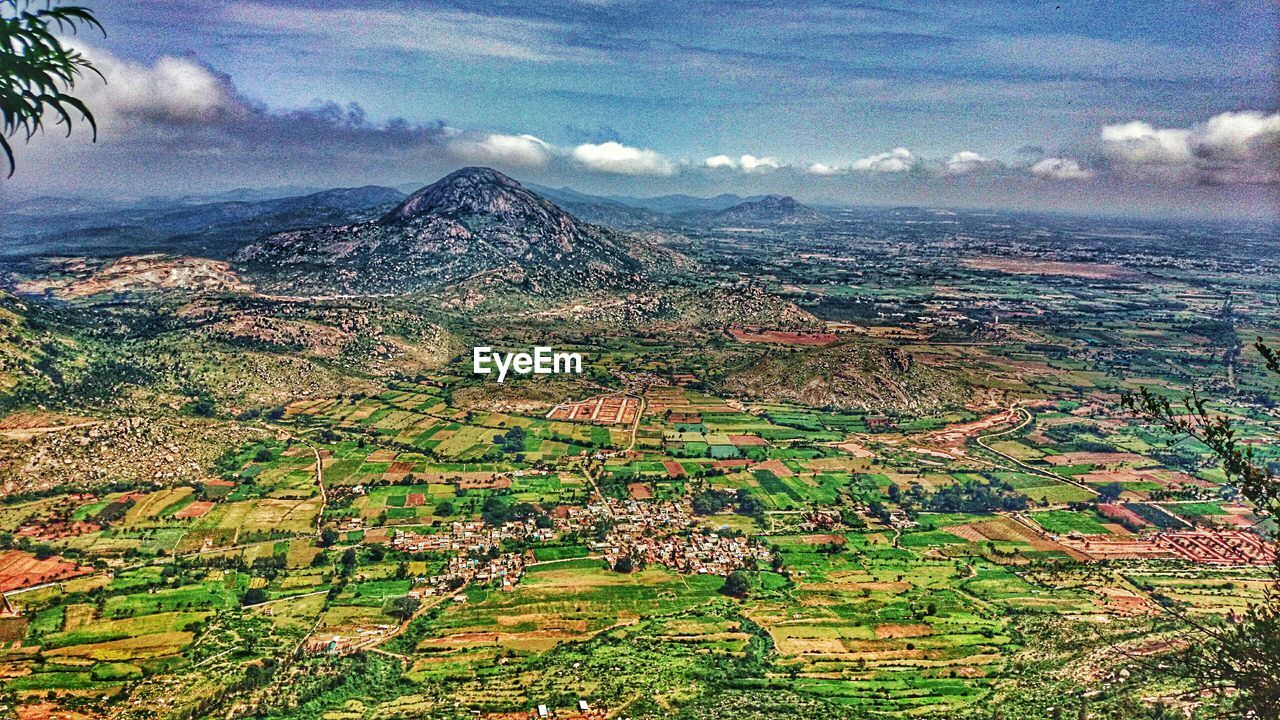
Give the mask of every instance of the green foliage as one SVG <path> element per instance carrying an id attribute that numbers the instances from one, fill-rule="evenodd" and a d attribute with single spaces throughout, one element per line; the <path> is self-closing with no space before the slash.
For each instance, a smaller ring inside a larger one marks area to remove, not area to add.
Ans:
<path id="1" fill-rule="evenodd" d="M 1170 663 L 1169 673 L 1194 683 L 1197 688 L 1230 696 L 1235 709 L 1250 717 L 1280 717 L 1280 658 L 1280 567 L 1273 567 L 1273 581 L 1261 601 L 1251 605 L 1236 622 L 1221 622 L 1197 617 L 1176 603 L 1161 603 L 1165 611 L 1195 632 L 1196 639 Z M 1280 479 L 1274 470 L 1264 466 L 1256 459 L 1254 447 L 1240 444 L 1230 418 L 1210 413 L 1206 399 L 1195 393 L 1177 403 L 1143 388 L 1139 394 L 1124 397 L 1125 407 L 1160 424 L 1165 430 L 1179 437 L 1193 438 L 1204 444 L 1220 459 L 1225 474 L 1237 484 L 1241 493 L 1257 507 L 1259 514 L 1274 517 L 1280 509 Z M 1256 345 L 1269 371 L 1280 375 L 1280 357 L 1260 340 Z"/>
<path id="2" fill-rule="evenodd" d="M 64 46 L 56 33 L 69 31 L 75 33 L 80 26 L 103 28 L 89 9 L 78 6 L 60 6 L 60 0 L 0 0 L 0 114 L 3 118 L 3 130 L 0 134 L 0 148 L 8 160 L 10 177 L 17 168 L 13 150 L 7 139 L 21 133 L 28 139 L 43 129 L 46 116 L 56 117 L 59 124 L 65 124 L 67 133 L 71 133 L 73 109 L 89 124 L 96 140 L 97 128 L 93 115 L 82 101 L 67 93 L 86 70 L 101 75 L 80 52 Z"/>
<path id="3" fill-rule="evenodd" d="M 745 574 L 739 571 L 736 571 L 729 574 L 725 579 L 724 583 L 721 588 L 720 592 L 731 597 L 742 598 L 746 597 L 750 588 L 750 583 Z"/>
<path id="4" fill-rule="evenodd" d="M 411 597 L 406 595 L 389 599 L 384 606 L 384 612 L 390 616 L 398 618 L 402 620 L 406 620 L 413 616 L 421 606 L 421 602 L 417 598 Z"/>

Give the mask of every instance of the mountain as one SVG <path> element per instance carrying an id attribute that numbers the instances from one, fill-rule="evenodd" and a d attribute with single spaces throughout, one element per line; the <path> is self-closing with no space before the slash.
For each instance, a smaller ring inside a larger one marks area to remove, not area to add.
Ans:
<path id="1" fill-rule="evenodd" d="M 713 197 L 705 198 L 682 194 L 671 194 L 648 198 L 640 198 L 625 196 L 612 196 L 608 199 L 627 205 L 673 215 L 698 211 L 713 211 L 725 209 L 744 202 L 760 199 L 761 196 L 744 197 L 729 193 L 724 193 Z"/>
<path id="2" fill-rule="evenodd" d="M 820 223 L 830 221 L 828 217 L 798 202 L 789 196 L 769 195 L 759 199 L 744 202 L 716 212 L 691 214 L 689 218 L 702 223 L 724 226 L 729 225 L 799 225 Z"/>
<path id="3" fill-rule="evenodd" d="M 528 186 L 578 218 L 587 222 L 625 231 L 646 230 L 659 227 L 672 221 L 671 215 L 642 207 L 635 207 L 609 198 L 582 193 L 567 187 L 557 188 L 550 188 L 534 185 Z"/>
<path id="4" fill-rule="evenodd" d="M 379 218 L 360 223 L 296 230 L 269 235 L 242 249 L 233 259 L 267 286 L 289 291 L 354 294 L 399 293 L 484 277 L 498 279 L 533 292 L 549 294 L 633 281 L 661 270 L 671 271 L 682 259 L 677 255 L 642 240 L 582 221 L 507 176 L 488 168 L 468 167 L 455 172 L 419 190 Z"/>
<path id="5" fill-rule="evenodd" d="M 382 214 L 389 206 L 404 199 L 404 194 L 391 188 L 369 186 L 327 190 L 299 196 L 250 201 L 239 200 L 189 205 L 185 200 L 161 201 L 151 199 L 138 204 L 109 207 L 47 198 L 0 212 L 0 236 L 8 236 L 0 255 L 19 257 L 59 255 L 85 255 L 111 257 L 150 252 L 184 253 L 220 257 L 231 255 L 246 239 L 277 231 L 318 225 L 357 222 Z"/>

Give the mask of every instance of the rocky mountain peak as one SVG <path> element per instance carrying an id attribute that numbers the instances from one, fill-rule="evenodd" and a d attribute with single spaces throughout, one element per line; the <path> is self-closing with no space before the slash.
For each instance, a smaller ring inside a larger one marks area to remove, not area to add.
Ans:
<path id="1" fill-rule="evenodd" d="M 468 167 L 460 169 L 413 193 L 380 221 L 385 224 L 401 224 L 424 218 L 443 217 L 458 219 L 481 216 L 494 220 L 523 223 L 537 223 L 545 227 L 566 230 L 576 229 L 577 222 L 574 218 L 544 198 L 526 189 L 517 181 L 491 168 Z"/>

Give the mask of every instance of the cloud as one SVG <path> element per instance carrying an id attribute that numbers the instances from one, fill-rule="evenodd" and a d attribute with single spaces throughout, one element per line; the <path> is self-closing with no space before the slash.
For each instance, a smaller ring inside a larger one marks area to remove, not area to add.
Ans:
<path id="1" fill-rule="evenodd" d="M 961 151 L 953 155 L 942 164 L 942 174 L 954 176 L 1000 168 L 999 162 L 972 151 Z"/>
<path id="2" fill-rule="evenodd" d="M 1180 165 L 1193 161 L 1190 143 L 1191 131 L 1183 129 L 1158 129 L 1145 122 L 1135 121 L 1126 123 L 1103 126 L 1101 133 L 1105 154 L 1114 160 L 1133 165 Z"/>
<path id="3" fill-rule="evenodd" d="M 782 168 L 782 162 L 773 157 L 758 157 L 748 154 L 743 154 L 739 160 L 740 167 L 745 172 L 767 171 Z"/>
<path id="4" fill-rule="evenodd" d="M 889 173 L 907 172 L 914 168 L 917 163 L 917 158 L 906 147 L 897 147 L 890 151 L 874 155 L 854 161 L 850 167 L 855 170 Z"/>
<path id="5" fill-rule="evenodd" d="M 1083 167 L 1077 160 L 1059 157 L 1052 157 L 1043 159 L 1031 166 L 1029 170 L 1031 174 L 1037 177 L 1054 180 L 1073 180 L 1088 179 L 1094 175 L 1091 171 Z"/>
<path id="6" fill-rule="evenodd" d="M 553 157 L 554 148 L 549 144 L 534 136 L 526 134 L 519 135 L 472 133 L 465 133 L 447 142 L 448 149 L 459 158 L 470 163 L 482 163 L 526 167 L 540 167 L 546 165 Z"/>
<path id="7" fill-rule="evenodd" d="M 812 175 L 823 176 L 833 176 L 841 173 L 842 171 L 839 167 L 816 162 L 808 164 L 804 168 L 805 172 Z"/>
<path id="8" fill-rule="evenodd" d="M 1240 183 L 1272 183 L 1280 181 L 1280 113 L 1268 115 L 1255 111 L 1221 113 L 1202 123 L 1186 128 L 1158 128 L 1141 120 L 1104 126 L 1100 134 L 1103 155 L 1117 174 L 1147 178 L 1180 179 L 1219 184 Z"/>
<path id="9" fill-rule="evenodd" d="M 714 169 L 723 169 L 740 170 L 747 173 L 772 171 L 784 167 L 784 163 L 777 158 L 769 156 L 759 157 L 749 154 L 744 154 L 736 159 L 726 155 L 717 155 L 706 158 L 703 162 L 703 166 Z"/>
<path id="10" fill-rule="evenodd" d="M 639 176 L 672 176 L 678 171 L 678 164 L 653 150 L 632 147 L 611 141 L 599 144 L 582 144 L 575 147 L 571 153 L 572 159 L 584 168 L 594 171 L 617 174 Z"/>
<path id="11" fill-rule="evenodd" d="M 152 67 L 124 60 L 108 52 L 72 41 L 68 43 L 84 54 L 101 73 L 106 82 L 92 74 L 86 75 L 76 87 L 77 95 L 88 105 L 102 125 L 126 125 L 141 121 L 177 124 L 194 124 L 224 122 L 242 117 L 250 111 L 246 104 L 242 101 L 228 78 L 191 59 L 161 56 Z"/>
<path id="12" fill-rule="evenodd" d="M 542 63 L 567 60 L 586 60 L 596 56 L 595 52 L 571 46 L 561 40 L 564 29 L 556 23 L 510 17 L 498 17 L 463 11 L 429 8 L 402 11 L 360 8 L 283 7 L 251 2 L 238 2 L 230 5 L 224 13 L 229 20 L 263 30 L 328 39 L 344 48 L 382 49 L 418 52 L 447 57 L 477 57 Z"/>
<path id="13" fill-rule="evenodd" d="M 704 159 L 704 165 L 709 168 L 718 169 L 738 169 L 738 162 L 734 159 L 726 155 L 717 155 Z"/>

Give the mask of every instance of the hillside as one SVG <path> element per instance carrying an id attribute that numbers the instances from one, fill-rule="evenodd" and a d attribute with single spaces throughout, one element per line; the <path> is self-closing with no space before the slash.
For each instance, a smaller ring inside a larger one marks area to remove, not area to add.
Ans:
<path id="1" fill-rule="evenodd" d="M 405 195 L 389 187 L 367 186 L 319 191 L 302 195 L 261 199 L 242 192 L 247 199 L 196 198 L 171 200 L 147 200 L 134 203 L 94 203 L 58 198 L 38 198 L 0 211 L 0 236 L 6 239 L 0 254 L 9 258 L 62 255 L 86 255 L 108 257 L 155 252 L 225 258 L 237 250 L 248 240 L 264 234 L 319 225 L 360 222 L 380 215 Z"/>
<path id="2" fill-rule="evenodd" d="M 828 222 L 829 218 L 788 196 L 770 195 L 759 199 L 747 201 L 722 210 L 695 214 L 688 216 L 693 220 L 712 225 L 724 226 L 739 225 L 801 225 Z"/>
<path id="3" fill-rule="evenodd" d="M 503 174 L 487 168 L 463 168 L 418 191 L 382 217 L 362 223 L 322 227 L 279 233 L 263 238 L 238 252 L 234 259 L 267 287 L 294 292 L 330 292 L 359 294 L 407 292 L 489 276 L 533 293 L 550 294 L 631 282 L 670 272 L 682 258 L 637 238 L 585 223 Z"/>
<path id="4" fill-rule="evenodd" d="M 922 414 L 962 404 L 966 396 L 965 388 L 959 381 L 942 370 L 916 361 L 904 350 L 873 344 L 846 343 L 820 348 L 767 354 L 745 367 L 729 373 L 722 382 L 723 391 L 752 400 L 794 403 L 810 407 L 878 412 Z"/>

